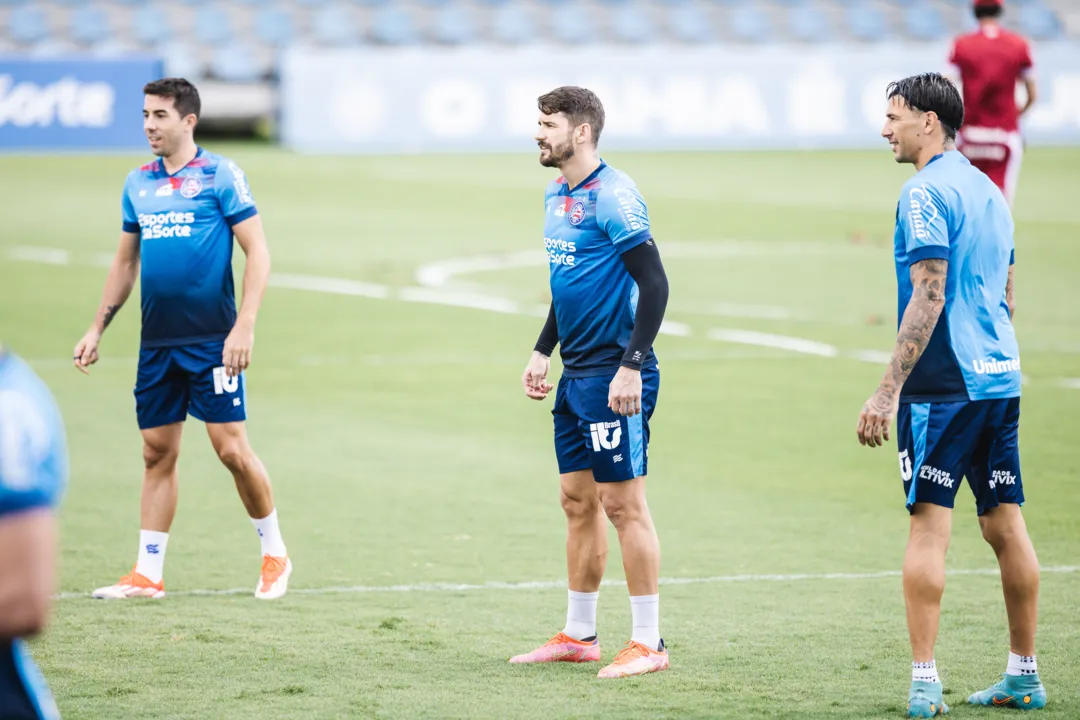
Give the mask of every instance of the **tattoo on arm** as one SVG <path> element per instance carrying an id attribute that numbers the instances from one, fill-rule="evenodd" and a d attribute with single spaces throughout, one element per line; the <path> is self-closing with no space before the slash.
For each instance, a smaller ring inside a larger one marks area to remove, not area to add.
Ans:
<path id="1" fill-rule="evenodd" d="M 879 387 L 879 393 L 890 400 L 897 393 L 909 376 L 928 345 L 945 304 L 945 291 L 948 262 L 942 259 L 929 259 L 914 264 L 909 270 L 914 290 L 903 317 L 889 367 Z"/>
<path id="2" fill-rule="evenodd" d="M 114 305 L 110 305 L 105 308 L 102 321 L 102 330 L 106 329 L 122 306 L 122 304 L 118 304 Z"/>

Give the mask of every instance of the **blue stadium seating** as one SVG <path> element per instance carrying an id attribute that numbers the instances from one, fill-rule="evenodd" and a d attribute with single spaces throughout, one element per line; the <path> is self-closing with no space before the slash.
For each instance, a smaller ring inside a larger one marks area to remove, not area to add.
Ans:
<path id="1" fill-rule="evenodd" d="M 256 59 L 255 49 L 242 43 L 231 43 L 216 51 L 213 60 L 212 67 L 214 75 L 222 80 L 234 82 L 251 82 L 260 79 L 263 71 Z"/>
<path id="2" fill-rule="evenodd" d="M 612 28 L 615 38 L 619 41 L 634 44 L 642 44 L 654 39 L 653 24 L 646 7 L 636 3 L 622 5 L 612 11 Z"/>
<path id="3" fill-rule="evenodd" d="M 904 19 L 904 24 L 907 35 L 914 39 L 921 40 L 935 40 L 947 37 L 949 33 L 939 9 L 924 0 L 916 0 L 903 9 Z"/>
<path id="4" fill-rule="evenodd" d="M 275 47 L 283 46 L 291 42 L 296 34 L 291 15 L 282 7 L 265 7 L 258 10 L 255 19 L 255 32 L 257 37 L 266 44 Z"/>
<path id="5" fill-rule="evenodd" d="M 496 7 L 492 20 L 492 30 L 494 39 L 498 42 L 509 44 L 523 44 L 536 40 L 536 34 L 534 21 L 528 9 L 515 2 L 510 2 Z"/>
<path id="6" fill-rule="evenodd" d="M 669 13 L 669 26 L 671 34 L 676 40 L 686 43 L 706 43 L 715 40 L 715 33 L 711 19 L 708 14 L 699 4 L 684 4 L 672 9 Z"/>
<path id="7" fill-rule="evenodd" d="M 820 42 L 832 40 L 834 36 L 833 29 L 826 14 L 818 7 L 808 2 L 799 2 L 788 10 L 786 15 L 788 32 L 794 39 L 806 42 Z"/>
<path id="8" fill-rule="evenodd" d="M 111 39 L 111 30 L 107 14 L 102 8 L 92 5 L 80 5 L 71 12 L 68 19 L 68 33 L 72 40 L 83 45 L 89 45 Z"/>
<path id="9" fill-rule="evenodd" d="M 1057 39 L 1063 35 L 1064 28 L 1062 22 L 1051 10 L 1041 3 L 1035 2 L 1022 5 L 1019 9 L 1018 17 L 1019 31 L 1033 39 L 1040 40 Z"/>
<path id="10" fill-rule="evenodd" d="M 746 2 L 735 5 L 730 12 L 730 22 L 731 30 L 736 39 L 746 42 L 766 42 L 773 39 L 773 30 L 771 21 L 766 11 L 762 8 L 760 3 Z"/>
<path id="11" fill-rule="evenodd" d="M 279 52 L 292 43 L 314 46 L 348 47 L 370 42 L 386 45 L 433 44 L 455 46 L 491 42 L 509 45 L 550 42 L 577 44 L 615 42 L 633 45 L 653 43 L 700 44 L 735 42 L 753 44 L 790 41 L 812 43 L 852 40 L 868 43 L 897 39 L 938 42 L 975 26 L 969 0 L 585 0 L 277 0 L 0 0 L 0 46 L 46 55 L 82 50 L 105 55 L 161 50 L 170 63 L 188 72 L 215 72 L 215 66 L 231 78 L 263 77 Z M 1078 34 L 1062 21 L 1068 0 L 1008 0 L 1004 23 L 1034 40 L 1052 40 Z M 246 63 L 237 50 L 211 57 L 211 51 L 234 42 L 257 53 Z M 195 49 L 186 62 L 177 48 Z"/>
<path id="12" fill-rule="evenodd" d="M 399 5 L 386 5 L 377 9 L 373 18 L 371 29 L 373 39 L 379 43 L 391 45 L 402 45 L 415 43 L 420 40 L 419 31 L 410 13 Z"/>
<path id="13" fill-rule="evenodd" d="M 438 8 L 434 14 L 432 32 L 434 40 L 439 43 L 453 45 L 467 44 L 475 39 L 476 33 L 475 25 L 467 8 L 455 3 Z"/>
<path id="14" fill-rule="evenodd" d="M 314 13 L 311 19 L 311 25 L 312 41 L 318 46 L 350 46 L 358 43 L 360 39 L 357 25 L 348 8 L 339 4 L 329 4 L 318 8 Z"/>

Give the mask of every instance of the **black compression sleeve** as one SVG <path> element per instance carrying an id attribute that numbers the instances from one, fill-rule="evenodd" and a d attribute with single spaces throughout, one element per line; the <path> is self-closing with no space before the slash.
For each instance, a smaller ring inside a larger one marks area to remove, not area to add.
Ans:
<path id="1" fill-rule="evenodd" d="M 666 308 L 669 292 L 668 280 L 657 248 L 653 240 L 649 240 L 622 254 L 624 264 L 630 274 L 638 285 L 639 295 L 635 322 L 628 347 L 621 361 L 623 367 L 640 370 L 642 363 L 647 357 L 660 328 Z"/>
<path id="2" fill-rule="evenodd" d="M 535 346 L 534 350 L 539 352 L 549 357 L 553 354 L 555 348 L 559 340 L 557 322 L 553 303 L 551 304 L 546 321 Z"/>

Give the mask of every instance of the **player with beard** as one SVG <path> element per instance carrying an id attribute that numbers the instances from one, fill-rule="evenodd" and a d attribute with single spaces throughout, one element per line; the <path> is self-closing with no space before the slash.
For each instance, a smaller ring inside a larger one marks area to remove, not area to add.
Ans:
<path id="1" fill-rule="evenodd" d="M 632 179 L 601 160 L 597 148 L 606 113 L 595 93 L 580 87 L 560 87 L 540 97 L 537 139 L 542 166 L 559 168 L 563 175 L 548 186 L 545 198 L 545 243 L 549 258 L 552 301 L 547 319 L 521 380 L 526 397 L 543 401 L 555 387 L 547 381 L 551 355 L 558 344 L 563 367 L 553 407 L 555 447 L 560 476 L 562 506 L 567 519 L 568 608 L 565 627 L 542 647 L 511 659 L 512 663 L 593 662 L 602 659 L 596 626 L 597 599 L 608 553 L 605 516 L 617 529 L 634 622 L 630 640 L 598 677 L 615 678 L 664 670 L 670 663 L 659 629 L 659 542 L 646 500 L 645 485 L 650 424 L 659 388 L 659 369 L 652 346 L 661 325 L 668 298 L 668 282 L 651 230 L 646 206 Z"/>

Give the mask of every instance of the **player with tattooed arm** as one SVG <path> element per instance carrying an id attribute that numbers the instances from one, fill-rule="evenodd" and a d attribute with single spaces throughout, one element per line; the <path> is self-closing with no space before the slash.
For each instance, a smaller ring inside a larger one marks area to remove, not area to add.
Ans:
<path id="1" fill-rule="evenodd" d="M 1024 498 L 1017 442 L 1021 388 L 1020 358 L 1013 326 L 1013 224 L 1007 200 L 991 180 L 954 149 L 954 139 L 964 120 L 964 108 L 958 89 L 941 75 L 924 73 L 889 85 L 887 117 L 882 134 L 891 144 L 896 162 L 915 164 L 916 174 L 904 184 L 897 210 L 894 243 L 900 318 L 897 342 L 885 376 L 858 416 L 857 435 L 862 445 L 877 448 L 890 438 L 890 423 L 897 417 L 900 468 L 910 517 L 910 533 L 903 565 L 903 586 L 914 665 L 907 709 L 908 717 L 931 717 L 948 713 L 934 657 L 954 499 L 964 476 L 974 495 L 982 535 L 998 555 L 1011 643 L 1006 675 L 998 684 L 968 697 L 971 704 L 1028 709 L 1044 707 L 1047 696 L 1036 670 L 1035 644 L 1039 566 L 1021 511 Z"/>

